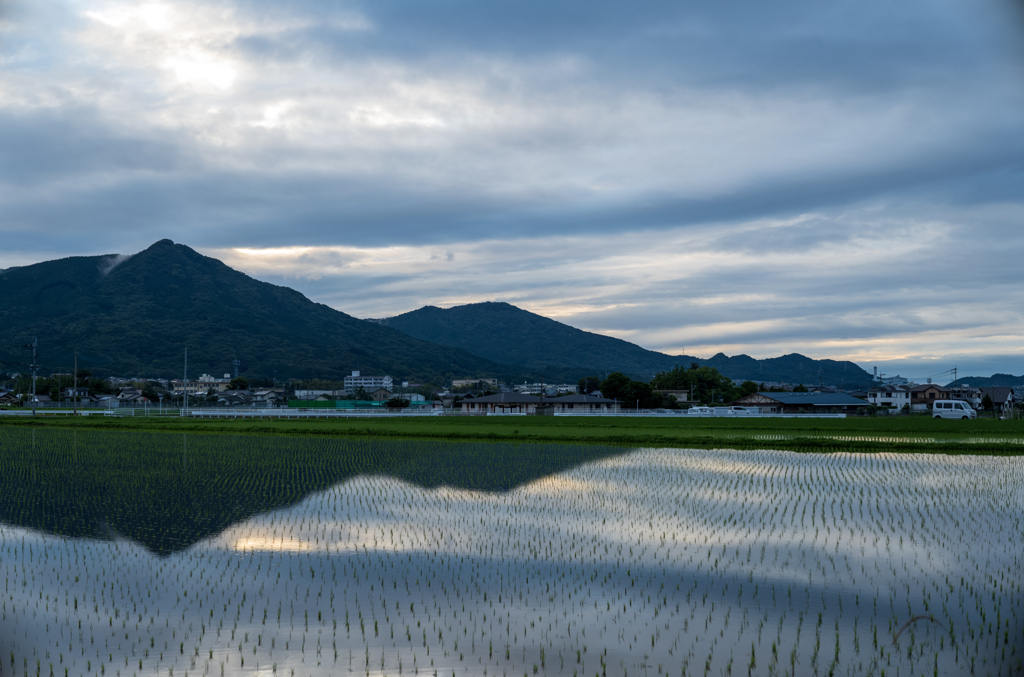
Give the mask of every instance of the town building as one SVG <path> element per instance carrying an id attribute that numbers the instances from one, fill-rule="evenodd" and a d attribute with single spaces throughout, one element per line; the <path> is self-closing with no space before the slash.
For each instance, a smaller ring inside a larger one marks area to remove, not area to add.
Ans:
<path id="1" fill-rule="evenodd" d="M 537 412 L 537 407 L 542 402 L 541 398 L 533 395 L 520 393 L 501 393 L 493 395 L 466 399 L 459 402 L 463 414 L 513 413 L 533 414 Z"/>
<path id="2" fill-rule="evenodd" d="M 870 404 L 881 407 L 891 407 L 898 410 L 902 410 L 904 406 L 909 406 L 911 403 L 911 394 L 909 389 L 898 385 L 875 385 L 867 393 L 867 400 Z"/>
<path id="3" fill-rule="evenodd" d="M 513 387 L 514 392 L 537 395 L 544 394 L 576 394 L 579 387 L 575 384 L 554 384 L 534 383 L 532 384 L 524 383 Z"/>
<path id="4" fill-rule="evenodd" d="M 923 384 L 910 388 L 911 402 L 911 409 L 916 411 L 931 410 L 935 400 L 940 400 L 951 399 L 951 389 L 934 384 Z"/>
<path id="5" fill-rule="evenodd" d="M 464 378 L 460 379 L 453 379 L 451 386 L 453 388 L 457 388 L 467 386 L 475 386 L 481 383 L 494 389 L 498 388 L 498 382 L 496 378 Z"/>
<path id="6" fill-rule="evenodd" d="M 758 408 L 762 414 L 779 413 L 791 414 L 808 413 L 837 413 L 854 414 L 869 406 L 867 401 L 855 398 L 843 393 L 793 392 L 756 392 L 741 398 L 731 403 L 740 406 Z"/>
<path id="7" fill-rule="evenodd" d="M 393 381 L 391 377 L 386 375 L 382 376 L 362 376 L 359 370 L 355 370 L 348 376 L 344 377 L 344 386 L 346 391 L 353 392 L 361 388 L 368 393 L 383 388 L 390 391 L 393 389 Z"/>
<path id="8" fill-rule="evenodd" d="M 621 413 L 620 404 L 614 400 L 592 395 L 569 395 L 544 400 L 542 407 L 551 409 L 551 413 L 571 413 L 580 414 L 589 413 L 593 414 L 600 413 Z"/>

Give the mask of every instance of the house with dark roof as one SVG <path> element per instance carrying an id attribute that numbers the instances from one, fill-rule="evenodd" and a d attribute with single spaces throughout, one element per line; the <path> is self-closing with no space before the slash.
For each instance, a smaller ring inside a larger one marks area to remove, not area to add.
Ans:
<path id="1" fill-rule="evenodd" d="M 997 412 L 1004 414 L 1009 413 L 1012 409 L 1014 405 L 1014 389 L 1010 387 L 980 387 L 982 399 L 987 393 L 993 402 L 993 409 Z"/>
<path id="2" fill-rule="evenodd" d="M 844 393 L 808 392 L 755 392 L 730 403 L 739 406 L 759 408 L 761 413 L 784 413 L 788 414 L 807 413 L 837 413 L 854 414 L 870 405 L 867 401 L 852 397 Z"/>
<path id="3" fill-rule="evenodd" d="M 930 410 L 935 400 L 951 399 L 951 389 L 933 384 L 921 384 L 910 389 L 912 411 Z"/>
<path id="4" fill-rule="evenodd" d="M 535 414 L 539 405 L 542 401 L 541 397 L 527 394 L 510 392 L 474 398 L 467 398 L 458 403 L 463 414 L 514 413 Z"/>
<path id="5" fill-rule="evenodd" d="M 569 395 L 561 397 L 549 398 L 544 401 L 544 406 L 552 408 L 552 413 L 570 414 L 575 413 L 619 413 L 621 409 L 620 405 L 617 401 L 592 395 Z"/>

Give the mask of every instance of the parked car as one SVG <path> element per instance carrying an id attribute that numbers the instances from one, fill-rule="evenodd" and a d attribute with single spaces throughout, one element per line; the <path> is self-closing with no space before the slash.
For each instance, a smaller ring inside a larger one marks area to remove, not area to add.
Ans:
<path id="1" fill-rule="evenodd" d="M 967 403 L 959 400 L 936 400 L 933 405 L 933 418 L 946 418 L 967 420 L 968 419 L 976 419 L 977 415 L 976 411 Z"/>
<path id="2" fill-rule="evenodd" d="M 694 406 L 689 408 L 688 413 L 690 415 L 713 415 L 714 413 L 713 408 L 705 406 Z"/>
<path id="3" fill-rule="evenodd" d="M 740 406 L 729 406 L 728 409 L 728 413 L 732 415 L 752 415 L 758 413 L 758 412 L 752 409 L 746 407 Z"/>

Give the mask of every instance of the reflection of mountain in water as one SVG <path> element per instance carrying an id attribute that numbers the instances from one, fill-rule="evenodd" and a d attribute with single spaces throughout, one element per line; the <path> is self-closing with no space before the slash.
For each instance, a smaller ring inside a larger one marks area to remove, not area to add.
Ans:
<path id="1" fill-rule="evenodd" d="M 137 542 L 157 555 L 170 555 L 253 515 L 293 504 L 310 494 L 359 474 L 385 474 L 428 488 L 445 485 L 476 491 L 503 492 L 533 480 L 621 452 L 618 448 L 577 445 L 352 440 L 310 437 L 300 438 L 49 430 L 31 431 L 0 427 L 0 521 L 58 535 L 106 539 L 118 534 Z"/>

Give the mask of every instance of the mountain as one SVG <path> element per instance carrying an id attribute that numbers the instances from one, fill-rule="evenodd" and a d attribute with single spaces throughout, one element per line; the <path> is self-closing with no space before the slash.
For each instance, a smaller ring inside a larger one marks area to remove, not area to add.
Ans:
<path id="1" fill-rule="evenodd" d="M 733 380 L 818 383 L 820 368 L 822 382 L 832 385 L 869 383 L 871 375 L 852 362 L 812 359 L 795 353 L 776 358 L 757 360 L 745 355 L 729 357 L 720 353 L 707 360 L 686 355 L 672 356 L 649 350 L 623 340 L 581 330 L 502 302 L 486 302 L 444 309 L 428 306 L 398 316 L 372 321 L 402 331 L 414 337 L 448 346 L 463 348 L 487 359 L 504 362 L 543 372 L 550 379 L 553 374 L 566 372 L 585 376 L 620 371 L 638 379 L 649 380 L 655 373 L 695 362 L 714 367 Z"/>
<path id="2" fill-rule="evenodd" d="M 75 348 L 79 352 L 79 366 L 100 375 L 181 377 L 185 351 L 188 347 L 188 374 L 195 378 L 204 372 L 217 375 L 232 372 L 232 359 L 240 359 L 240 375 L 258 376 L 339 378 L 357 368 L 365 374 L 387 373 L 395 378 L 438 383 L 448 374 L 486 376 L 517 380 L 525 376 L 523 369 L 497 364 L 459 348 L 428 343 L 392 328 L 370 324 L 310 300 L 292 289 L 258 281 L 186 246 L 163 239 L 134 256 L 73 257 L 0 271 L 0 371 L 26 371 L 32 353 L 22 347 L 38 335 L 40 374 L 59 369 L 70 372 Z"/>
<path id="3" fill-rule="evenodd" d="M 1024 375 L 1020 376 L 999 373 L 995 374 L 990 377 L 964 377 L 950 383 L 945 387 L 973 386 L 971 387 L 1015 387 L 1024 386 Z"/>

